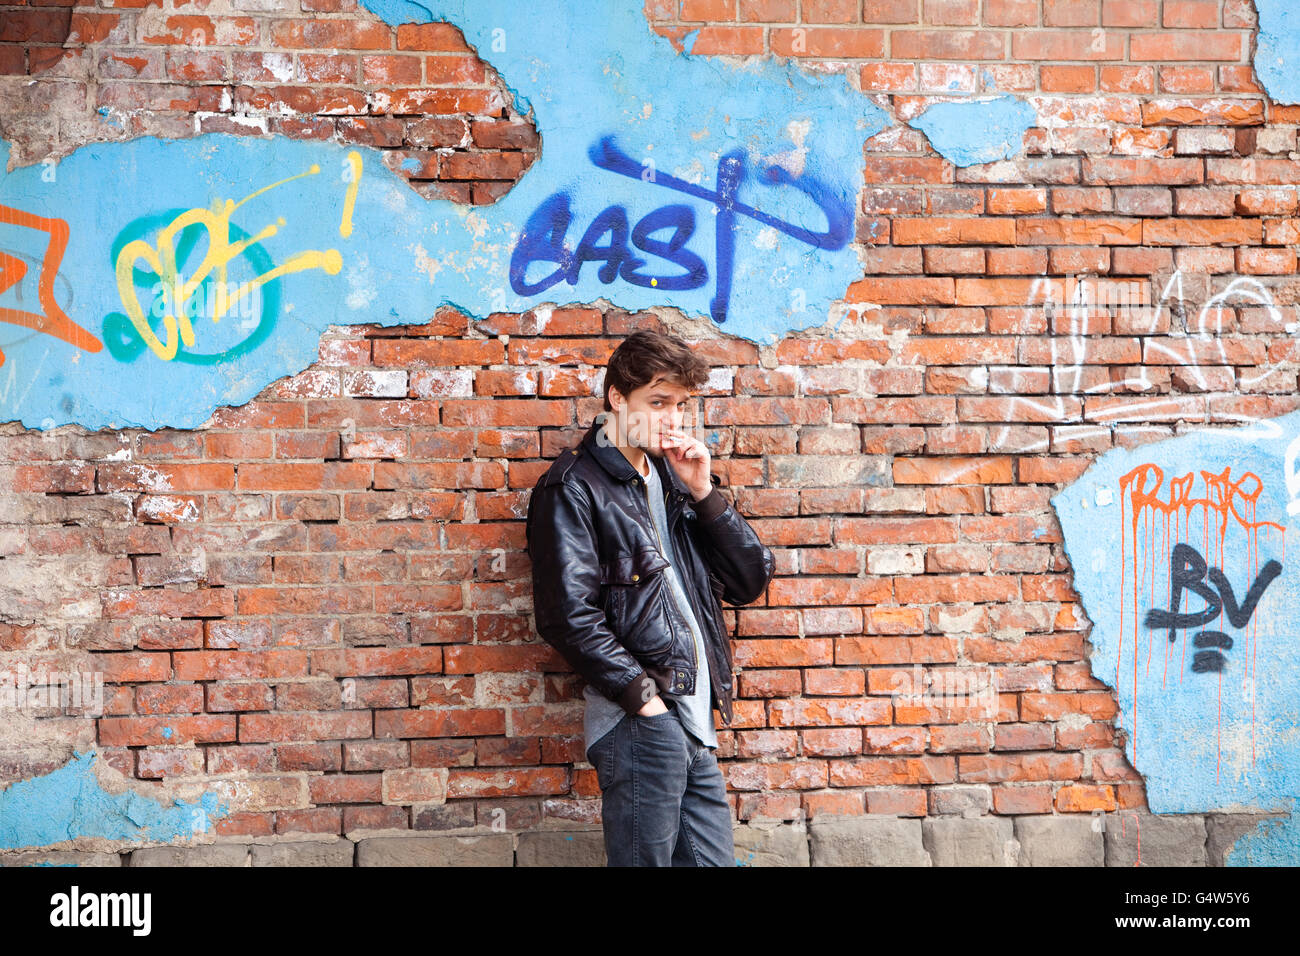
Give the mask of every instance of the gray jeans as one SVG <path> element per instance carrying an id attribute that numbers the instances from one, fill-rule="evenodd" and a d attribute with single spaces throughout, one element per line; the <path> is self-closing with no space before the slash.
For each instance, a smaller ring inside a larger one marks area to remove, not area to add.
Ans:
<path id="1" fill-rule="evenodd" d="M 697 743 L 684 729 L 673 705 L 665 713 L 653 716 L 625 715 L 616 727 L 591 746 L 586 757 L 596 770 L 602 796 L 602 818 L 608 866 L 735 866 L 731 808 L 727 802 L 725 783 L 712 750 Z"/>

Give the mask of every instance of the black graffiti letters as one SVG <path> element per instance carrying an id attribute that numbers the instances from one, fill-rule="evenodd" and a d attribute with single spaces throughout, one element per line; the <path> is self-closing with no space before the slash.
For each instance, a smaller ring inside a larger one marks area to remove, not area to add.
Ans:
<path id="1" fill-rule="evenodd" d="M 1283 569 L 1277 560 L 1269 560 L 1261 570 L 1240 604 L 1230 583 L 1221 569 L 1209 566 L 1203 556 L 1191 545 L 1179 543 L 1172 549 L 1170 559 L 1170 600 L 1168 609 L 1152 608 L 1145 617 L 1145 626 L 1151 629 L 1168 629 L 1169 642 L 1177 641 L 1177 630 L 1199 628 L 1223 614 L 1234 629 L 1241 629 L 1247 625 L 1266 589 Z M 1223 672 L 1227 663 L 1223 652 L 1232 647 L 1233 641 L 1227 634 L 1216 630 L 1204 630 L 1193 637 L 1193 646 L 1210 649 L 1196 651 L 1191 668 L 1196 673 Z M 1202 610 L 1180 611 L 1185 590 L 1200 598 L 1207 604 Z"/>
<path id="2" fill-rule="evenodd" d="M 1192 671 L 1197 673 L 1210 672 L 1222 672 L 1226 665 L 1226 659 L 1220 651 L 1207 650 L 1196 651 L 1191 667 Z M 1194 646 L 1200 648 L 1221 648 L 1226 651 L 1234 645 L 1231 637 L 1220 631 L 1203 631 L 1197 633 L 1193 639 Z"/>
<path id="3" fill-rule="evenodd" d="M 1170 576 L 1170 610 L 1154 608 L 1147 612 L 1145 623 L 1149 629 L 1168 627 L 1170 642 L 1176 641 L 1176 630 L 1200 626 L 1219 616 L 1223 604 L 1218 594 L 1204 582 L 1207 566 L 1205 560 L 1195 548 L 1183 543 L 1177 543 L 1171 553 Z M 1184 590 L 1189 590 L 1206 601 L 1208 607 L 1198 612 L 1179 612 Z"/>

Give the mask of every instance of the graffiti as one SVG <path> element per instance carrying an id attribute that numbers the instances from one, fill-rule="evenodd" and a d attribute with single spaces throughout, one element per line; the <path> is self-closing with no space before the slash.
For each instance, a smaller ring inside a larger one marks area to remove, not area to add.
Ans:
<path id="1" fill-rule="evenodd" d="M 59 298 L 67 313 L 105 340 L 99 356 L 82 355 L 64 342 L 2 340 L 19 377 L 0 396 L 0 417 L 43 429 L 74 423 L 90 428 L 200 428 L 217 408 L 244 404 L 276 380 L 299 373 L 318 360 L 320 335 L 334 325 L 417 325 L 447 306 L 472 319 L 603 299 L 629 314 L 666 307 L 693 318 L 716 318 L 730 335 L 767 344 L 798 330 L 825 325 L 863 269 L 852 226 L 865 183 L 864 144 L 896 120 L 847 76 L 814 71 L 780 57 L 741 62 L 684 55 L 647 27 L 642 5 L 628 0 L 603 5 L 598 30 L 580 5 L 506 0 L 362 0 L 377 31 L 433 22 L 455 25 L 470 48 L 490 54 L 494 81 L 474 94 L 489 115 L 529 117 L 544 148 L 511 188 L 488 204 L 465 205 L 440 189 L 414 188 L 403 162 L 380 148 L 278 134 L 254 137 L 214 132 L 168 139 L 143 136 L 76 146 L 50 166 L 9 163 L 0 175 L 0 203 L 73 224 L 62 272 L 77 279 L 77 311 Z M 225 216 L 221 202 L 316 164 L 323 171 L 274 188 Z M 148 378 L 122 376 L 122 363 L 148 365 Z M 341 269 L 331 275 L 323 258 L 333 248 L 342 253 Z M 403 124 L 420 124 L 423 105 L 401 115 Z M 305 250 L 317 250 L 318 264 L 296 259 Z M 10 145 L 0 140 L 0 163 L 10 158 Z M 256 115 L 249 122 L 270 129 L 268 116 Z"/>
<path id="2" fill-rule="evenodd" d="M 70 238 L 67 220 L 42 217 L 8 206 L 0 205 L 0 225 L 11 225 L 46 233 L 49 237 L 37 281 L 37 296 L 42 313 L 11 307 L 0 307 L 0 321 L 31 329 L 57 338 L 87 352 L 97 352 L 104 348 L 100 340 L 69 318 L 56 301 L 53 285 Z M 0 296 L 12 289 L 17 295 L 18 285 L 28 272 L 27 262 L 19 255 L 0 250 Z M 0 350 L 0 366 L 5 362 L 4 352 Z"/>
<path id="3" fill-rule="evenodd" d="M 319 164 L 312 164 L 308 170 L 258 189 L 239 201 L 216 199 L 210 209 L 193 208 L 135 220 L 120 234 L 112 252 L 118 292 L 126 313 L 112 313 L 104 318 L 104 333 L 116 358 L 130 362 L 147 347 L 164 361 L 180 360 L 198 363 L 224 362 L 263 341 L 273 327 L 279 299 L 273 289 L 260 309 L 262 315 L 252 334 L 227 349 L 201 354 L 180 351 L 180 344 L 191 350 L 197 342 L 192 319 L 203 310 L 215 324 L 280 276 L 316 268 L 334 276 L 342 269 L 342 258 L 337 249 L 300 251 L 278 267 L 260 245 L 286 224 L 282 217 L 251 236 L 232 222 L 232 215 L 247 202 L 283 184 L 321 172 Z M 338 232 L 345 238 L 351 235 L 353 210 L 362 168 L 360 153 L 354 150 L 345 157 L 345 201 Z M 255 273 L 250 278 L 233 284 L 228 278 L 232 265 L 241 261 Z M 148 316 L 140 298 L 140 287 L 151 288 L 154 297 Z M 187 274 L 182 271 L 194 249 L 202 250 L 202 259 Z M 152 319 L 161 319 L 166 341 L 156 333 Z M 158 239 L 152 244 L 142 237 L 156 228 Z"/>
<path id="4" fill-rule="evenodd" d="M 170 360 L 202 365 L 229 361 L 261 345 L 272 332 L 280 312 L 280 284 L 275 280 L 241 291 L 241 282 L 219 282 L 212 272 L 204 276 L 197 287 L 187 291 L 179 279 L 170 286 L 151 268 L 134 265 L 130 276 L 137 303 L 141 294 L 150 295 L 149 319 L 164 320 L 173 301 L 188 328 L 193 329 L 192 320 L 206 314 L 218 318 L 230 316 L 256 320 L 251 329 L 235 328 L 230 333 L 244 336 L 227 348 L 203 354 L 175 349 Z M 125 312 L 111 312 L 103 319 L 103 337 L 109 351 L 118 362 L 133 362 L 148 350 L 149 344 Z M 175 209 L 136 219 L 120 232 L 109 253 L 113 263 L 121 261 L 123 249 L 133 242 L 144 242 L 147 235 L 160 233 L 190 210 Z M 265 275 L 275 268 L 273 259 L 261 244 L 248 242 L 252 237 L 233 223 L 228 225 L 227 238 L 241 251 L 222 266 L 227 270 L 244 264 L 252 276 Z M 190 262 L 190 258 L 206 231 L 201 224 L 193 223 L 176 233 L 173 257 L 178 273 Z M 166 327 L 169 337 L 176 333 Z M 151 331 L 157 321 L 150 321 Z"/>
<path id="5" fill-rule="evenodd" d="M 572 221 L 571 198 L 567 192 L 556 192 L 531 214 L 512 254 L 509 283 L 517 295 L 536 296 L 562 280 L 576 286 L 586 263 L 603 262 L 596 277 L 607 286 L 619 278 L 632 285 L 670 290 L 692 290 L 706 285 L 709 270 L 701 256 L 686 248 L 696 229 L 695 210 L 688 204 L 666 204 L 644 215 L 630 231 L 631 245 L 638 250 L 680 268 L 680 273 L 651 276 L 640 271 L 647 263 L 629 249 L 629 219 L 624 206 L 609 205 L 596 216 L 573 251 L 564 244 Z M 744 151 L 734 150 L 719 158 L 713 190 L 656 170 L 652 162 L 638 162 L 619 150 L 613 137 L 605 137 L 590 148 L 588 157 L 597 168 L 701 200 L 712 206 L 715 223 L 715 285 L 709 313 L 718 324 L 726 321 L 733 279 L 737 217 L 746 218 L 819 250 L 834 251 L 845 247 L 852 233 L 852 210 L 835 199 L 832 192 L 808 173 L 796 177 L 779 164 L 766 165 L 757 179 L 766 186 L 791 186 L 811 200 L 827 219 L 826 229 L 819 232 L 769 214 L 736 198 L 747 173 Z M 552 263 L 558 267 L 542 279 L 530 283 L 525 274 L 532 263 Z M 672 230 L 667 240 L 654 238 L 657 233 Z"/>
<path id="6" fill-rule="evenodd" d="M 1190 641 L 1196 649 L 1190 665 L 1190 672 L 1224 674 L 1233 640 L 1224 630 L 1224 616 L 1233 629 L 1245 629 L 1270 583 L 1282 572 L 1282 562 L 1270 559 L 1259 569 L 1259 530 L 1285 532 L 1285 525 L 1254 518 L 1264 483 L 1251 471 L 1233 479 L 1230 466 L 1217 473 L 1200 469 L 1204 495 L 1193 496 L 1197 474 L 1190 472 L 1169 479 L 1163 498 L 1164 470 L 1152 462 L 1136 466 L 1119 478 L 1121 539 L 1119 630 L 1116 654 L 1116 675 L 1122 673 L 1126 614 L 1125 609 L 1131 589 L 1131 615 L 1126 616 L 1133 634 L 1133 687 L 1137 687 L 1139 658 L 1137 622 L 1141 619 L 1147 629 L 1168 631 L 1160 684 L 1165 685 L 1170 660 L 1169 645 L 1176 644 L 1179 630 L 1199 629 L 1218 618 L 1217 629 L 1199 630 Z M 1232 527 L 1245 532 L 1244 564 L 1252 580 L 1241 603 L 1223 569 L 1226 559 L 1244 557 L 1227 549 L 1228 532 Z M 1257 633 L 1251 632 L 1244 658 L 1246 676 L 1257 653 Z M 1167 608 L 1154 606 L 1161 570 L 1166 571 L 1163 592 L 1170 594 Z M 1183 611 L 1184 594 L 1199 596 L 1205 603 L 1204 609 Z M 1130 743 L 1136 760 L 1138 713 L 1135 699 Z M 1140 594 L 1145 590 L 1151 607 L 1142 618 Z M 1187 668 L 1185 641 L 1178 669 Z M 1153 649 L 1148 641 L 1146 666 L 1149 673 Z M 1208 565 L 1205 554 L 1216 554 L 1216 565 Z M 1195 517 L 1200 511 L 1199 534 Z M 1199 550 L 1191 541 L 1200 538 Z"/>
<path id="7" fill-rule="evenodd" d="M 1224 402 L 1225 394 L 1214 392 L 1206 370 L 1235 367 L 1222 340 L 1225 310 L 1238 306 L 1263 308 L 1271 324 L 1283 325 L 1283 312 L 1266 286 L 1253 277 L 1236 277 L 1192 312 L 1187 309 L 1186 276 L 1178 269 L 1167 280 L 1153 303 L 1147 281 L 1039 278 L 1033 281 L 1027 301 L 1030 308 L 1041 307 L 1050 320 L 1062 309 L 1069 318 L 1069 332 L 1049 337 L 1049 396 L 1013 395 L 1008 421 L 1076 422 L 1065 396 L 1095 396 L 1131 392 L 1150 392 L 1156 387 L 1146 361 L 1134 365 L 1132 373 L 1090 384 L 1085 379 L 1092 355 L 1105 339 L 1089 338 L 1089 322 L 1100 309 L 1123 314 L 1133 321 L 1133 334 L 1155 336 L 1164 313 L 1169 313 L 1174 334 L 1148 339 L 1148 348 L 1166 365 L 1179 368 L 1199 391 L 1206 393 L 1208 409 L 1218 417 L 1251 424 L 1254 428 L 1224 433 L 1245 441 L 1280 435 L 1276 422 L 1214 407 Z M 1071 434 L 1075 441 L 1109 433 L 1148 414 L 1158 419 L 1167 419 L 1170 393 L 1160 393 L 1094 411 L 1091 416 L 1099 424 L 1081 427 Z M 1268 376 L 1267 368 L 1253 375 L 1240 368 L 1235 392 L 1247 391 Z M 1016 451 L 1045 452 L 1051 449 L 1049 438 L 1017 446 Z M 1004 425 L 997 434 L 994 447 L 1005 446 L 1012 434 L 1012 425 Z"/>
<path id="8" fill-rule="evenodd" d="M 585 232 L 574 252 L 564 247 L 564 238 L 572 219 L 570 195 L 558 192 L 545 201 L 528 220 L 512 258 L 511 286 L 518 295 L 537 295 L 564 279 L 574 286 L 578 283 L 582 267 L 589 262 L 604 262 L 597 274 L 602 283 L 609 284 L 619 277 L 630 284 L 667 289 L 691 289 L 701 287 L 707 279 L 707 267 L 697 255 L 683 247 L 695 231 L 694 209 L 685 205 L 664 206 L 644 216 L 631 231 L 631 240 L 636 248 L 682 268 L 684 273 L 676 275 L 646 275 L 640 271 L 645 261 L 633 255 L 628 247 L 629 230 L 626 212 L 622 207 L 612 206 L 600 213 Z M 526 281 L 528 265 L 538 262 L 554 263 L 559 267 L 547 276 L 535 282 Z M 667 241 L 653 239 L 654 234 L 669 228 L 673 233 Z M 610 236 L 608 245 L 597 244 L 606 235 Z"/>
<path id="9" fill-rule="evenodd" d="M 1078 594 L 1089 621 L 1089 667 L 1094 677 L 1114 690 L 1126 758 L 1144 780 L 1148 807 L 1156 814 L 1253 811 L 1293 813 L 1300 786 L 1295 701 L 1300 691 L 1300 644 L 1294 624 L 1300 609 L 1300 584 L 1287 561 L 1289 499 L 1296 497 L 1286 478 L 1294 473 L 1300 410 L 1271 420 L 1266 431 L 1251 423 L 1231 429 L 1207 429 L 1131 449 L 1120 446 L 1100 456 L 1077 480 L 1052 498 Z M 1257 855 L 1282 863 L 1300 859 L 1295 815 L 1281 831 L 1244 838 L 1235 863 Z"/>
<path id="10" fill-rule="evenodd" d="M 1171 550 L 1169 576 L 1171 591 L 1169 609 L 1151 608 L 1146 615 L 1145 626 L 1151 629 L 1168 629 L 1170 643 L 1176 642 L 1179 628 L 1198 628 L 1218 617 L 1221 621 L 1225 611 L 1233 628 L 1241 629 L 1246 626 L 1266 588 L 1281 572 L 1282 566 L 1277 560 L 1269 560 L 1254 581 L 1241 605 L 1237 604 L 1231 584 L 1219 567 L 1208 567 L 1209 581 L 1213 588 L 1206 584 L 1207 564 L 1203 555 L 1190 545 L 1179 542 Z M 1220 650 L 1207 651 L 1196 651 L 1191 670 L 1198 673 L 1225 671 L 1226 659 Z M 1206 630 L 1196 634 L 1193 640 L 1194 646 L 1220 648 L 1225 651 L 1233 647 L 1233 639 L 1220 630 Z M 1197 613 L 1180 611 L 1183 590 L 1192 591 L 1206 602 L 1206 607 Z"/>

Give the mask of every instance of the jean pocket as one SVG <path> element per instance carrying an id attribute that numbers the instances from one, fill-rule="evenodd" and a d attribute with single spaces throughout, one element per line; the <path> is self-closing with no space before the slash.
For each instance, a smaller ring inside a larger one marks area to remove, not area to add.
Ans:
<path id="1" fill-rule="evenodd" d="M 647 715 L 634 714 L 631 718 L 641 723 L 648 725 L 655 725 L 677 723 L 677 716 L 674 707 L 668 706 L 667 710 L 659 714 Z"/>
<path id="2" fill-rule="evenodd" d="M 602 792 L 608 788 L 613 781 L 616 768 L 616 751 L 615 742 L 618 728 L 616 726 L 591 745 L 586 754 L 588 762 L 596 769 L 598 785 Z"/>

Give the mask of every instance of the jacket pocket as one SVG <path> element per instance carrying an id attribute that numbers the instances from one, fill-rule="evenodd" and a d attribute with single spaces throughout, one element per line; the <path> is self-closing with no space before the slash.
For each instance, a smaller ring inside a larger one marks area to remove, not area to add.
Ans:
<path id="1" fill-rule="evenodd" d="M 656 549 L 643 549 L 636 552 L 616 556 L 601 566 L 601 585 L 606 594 L 605 605 L 607 619 L 612 631 L 632 654 L 653 657 L 661 654 L 672 645 L 672 632 L 666 604 L 671 598 L 665 571 L 670 565 Z"/>

